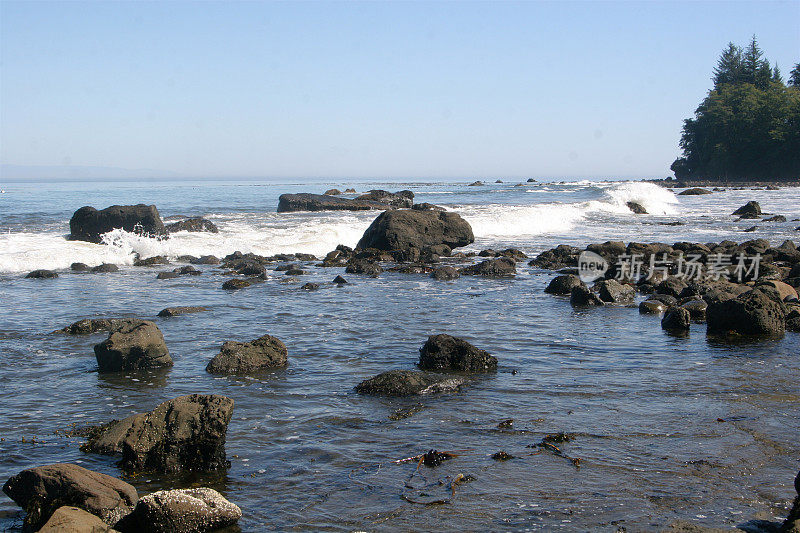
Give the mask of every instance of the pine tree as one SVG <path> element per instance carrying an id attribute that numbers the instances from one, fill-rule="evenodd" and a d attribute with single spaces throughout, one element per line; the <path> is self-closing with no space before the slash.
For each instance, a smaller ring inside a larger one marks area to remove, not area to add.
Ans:
<path id="1" fill-rule="evenodd" d="M 727 49 L 724 50 L 718 61 L 717 66 L 714 70 L 714 75 L 713 79 L 715 88 L 727 83 L 737 83 L 742 79 L 744 67 L 743 68 L 742 49 L 730 42 Z"/>
<path id="2" fill-rule="evenodd" d="M 776 62 L 772 72 L 772 81 L 774 82 L 783 83 L 783 80 L 781 72 Z"/>
<path id="3" fill-rule="evenodd" d="M 789 86 L 794 87 L 800 89 L 800 62 L 794 66 L 794 67 L 790 72 L 788 83 Z"/>

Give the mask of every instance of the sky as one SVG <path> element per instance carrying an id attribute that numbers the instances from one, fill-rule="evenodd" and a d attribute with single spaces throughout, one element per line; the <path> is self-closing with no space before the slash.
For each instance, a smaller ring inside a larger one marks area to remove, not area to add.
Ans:
<path id="1" fill-rule="evenodd" d="M 680 128 L 710 88 L 713 66 L 729 40 L 744 46 L 755 34 L 766 56 L 787 74 L 800 59 L 800 2 L 321 2 L 1 2 L 0 7 L 0 164 L 26 167 L 112 167 L 191 177 L 386 178 L 665 177 L 679 152 Z"/>

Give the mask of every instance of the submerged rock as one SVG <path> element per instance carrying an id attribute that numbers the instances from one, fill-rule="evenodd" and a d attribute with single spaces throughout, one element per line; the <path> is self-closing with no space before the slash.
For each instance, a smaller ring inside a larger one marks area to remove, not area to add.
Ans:
<path id="1" fill-rule="evenodd" d="M 203 232 L 218 233 L 219 231 L 218 227 L 213 222 L 201 217 L 193 217 L 166 225 L 166 230 L 171 233 L 182 231 L 193 232 Z"/>
<path id="2" fill-rule="evenodd" d="M 625 205 L 635 214 L 648 214 L 647 209 L 637 202 L 629 201 Z"/>
<path id="3" fill-rule="evenodd" d="M 132 416 L 120 422 L 113 423 L 99 429 L 86 444 L 83 449 L 90 452 L 107 453 L 122 452 L 122 467 L 130 472 L 143 470 L 175 473 L 183 471 L 209 471 L 228 467 L 225 455 L 225 444 L 227 427 L 231 419 L 234 403 L 232 399 L 223 396 L 194 394 L 176 398 L 160 404 L 151 412 Z"/>
<path id="4" fill-rule="evenodd" d="M 516 274 L 516 261 L 507 257 L 498 257 L 500 258 L 488 259 L 474 265 L 463 268 L 459 270 L 460 274 L 465 275 L 475 275 L 494 278 L 509 277 L 514 277 Z"/>
<path id="5" fill-rule="evenodd" d="M 134 487 L 120 480 L 107 475 L 92 471 L 74 464 L 61 463 L 28 469 L 10 478 L 2 488 L 5 493 L 27 512 L 24 523 L 27 528 L 36 530 L 47 522 L 58 508 L 66 505 L 79 508 L 98 517 L 107 524 L 112 525 L 131 512 L 139 499 Z"/>
<path id="6" fill-rule="evenodd" d="M 222 288 L 226 290 L 236 290 L 248 287 L 251 285 L 251 282 L 246 280 L 234 278 L 226 281 L 223 283 Z"/>
<path id="7" fill-rule="evenodd" d="M 713 194 L 713 192 L 703 188 L 689 188 L 677 194 L 680 195 L 700 195 Z"/>
<path id="8" fill-rule="evenodd" d="M 710 303 L 706 311 L 707 319 L 707 333 L 712 334 L 722 334 L 733 333 L 745 335 L 783 335 L 785 328 L 785 309 L 782 304 L 773 300 L 766 294 L 758 290 L 752 290 L 734 298 L 714 303 Z"/>
<path id="9" fill-rule="evenodd" d="M 31 279 L 50 279 L 58 277 L 58 273 L 54 271 L 50 270 L 42 269 L 38 269 L 30 272 L 24 277 Z"/>
<path id="10" fill-rule="evenodd" d="M 178 307 L 169 307 L 162 310 L 158 313 L 158 317 L 172 317 L 187 314 L 201 312 L 209 310 L 205 307 L 197 306 L 180 306 Z"/>
<path id="11" fill-rule="evenodd" d="M 215 490 L 208 488 L 190 488 L 159 491 L 142 497 L 131 514 L 126 517 L 117 527 L 123 533 L 144 531 L 150 533 L 205 533 L 232 526 L 241 518 L 242 513 L 240 508 L 226 499 Z"/>
<path id="12" fill-rule="evenodd" d="M 571 294 L 572 288 L 584 285 L 578 276 L 571 274 L 564 274 L 553 278 L 543 292 L 550 294 L 563 295 Z"/>
<path id="13" fill-rule="evenodd" d="M 497 359 L 485 351 L 477 348 L 464 340 L 445 334 L 431 335 L 420 349 L 419 367 L 424 370 L 451 371 L 476 372 L 485 372 L 497 370 Z"/>
<path id="14" fill-rule="evenodd" d="M 687 309 L 680 307 L 670 307 L 663 316 L 661 323 L 662 329 L 669 331 L 687 331 L 690 329 L 691 317 L 690 313 Z"/>
<path id="15" fill-rule="evenodd" d="M 404 396 L 442 392 L 453 392 L 459 389 L 466 381 L 462 378 L 410 370 L 390 370 L 362 382 L 354 388 L 358 393 L 374 395 Z"/>
<path id="16" fill-rule="evenodd" d="M 82 319 L 53 333 L 61 333 L 73 335 L 85 335 L 103 331 L 111 331 L 112 327 L 119 321 L 116 319 Z"/>
<path id="17" fill-rule="evenodd" d="M 646 300 L 641 302 L 639 306 L 639 310 L 640 314 L 660 314 L 664 313 L 668 309 L 668 305 L 663 302 L 656 300 Z"/>
<path id="18" fill-rule="evenodd" d="M 352 258 L 347 264 L 345 271 L 347 273 L 368 275 L 376 278 L 383 270 L 381 266 L 375 262 L 365 259 Z"/>
<path id="19" fill-rule="evenodd" d="M 448 266 L 442 266 L 435 268 L 431 274 L 431 277 L 437 280 L 444 281 L 448 281 L 456 279 L 460 277 L 459 273 L 454 267 Z"/>
<path id="20" fill-rule="evenodd" d="M 100 210 L 87 206 L 78 209 L 73 215 L 70 221 L 70 231 L 69 240 L 79 240 L 100 244 L 102 235 L 114 229 L 120 229 L 140 235 L 152 237 L 166 236 L 167 232 L 156 207 L 152 205 L 137 204 L 124 206 L 116 205 Z"/>
<path id="21" fill-rule="evenodd" d="M 224 343 L 219 354 L 214 357 L 207 365 L 206 372 L 220 374 L 241 374 L 250 373 L 270 368 L 286 366 L 288 352 L 285 344 L 275 337 L 269 335 L 265 335 L 252 341 L 246 343 L 230 341 Z"/>
<path id="22" fill-rule="evenodd" d="M 570 295 L 570 304 L 575 307 L 596 306 L 602 306 L 606 304 L 598 295 L 592 292 L 589 288 L 584 285 L 580 285 L 573 288 Z"/>
<path id="23" fill-rule="evenodd" d="M 424 249 L 443 244 L 451 248 L 465 246 L 475 241 L 471 226 L 458 213 L 435 211 L 425 211 L 404 209 L 387 211 L 378 216 L 367 229 L 358 243 L 357 249 L 374 248 L 380 250 L 406 250 L 410 248 Z"/>
<path id="24" fill-rule="evenodd" d="M 305 193 L 291 194 L 283 194 L 279 198 L 278 212 L 314 211 L 328 211 L 341 210 L 356 211 L 378 209 L 385 209 L 389 207 L 411 207 L 413 200 L 413 193 L 409 191 L 401 191 L 397 193 L 391 193 L 384 191 L 375 190 L 354 199 L 341 198 L 336 196 Z"/>
<path id="25" fill-rule="evenodd" d="M 133 266 L 147 266 L 162 265 L 169 264 L 169 261 L 166 257 L 158 255 L 159 256 L 154 256 L 143 259 L 138 258 L 134 261 Z"/>
<path id="26" fill-rule="evenodd" d="M 102 264 L 91 268 L 91 273 L 105 273 L 118 272 L 119 268 L 117 265 L 108 263 L 102 263 Z"/>
<path id="27" fill-rule="evenodd" d="M 153 322 L 139 319 L 120 319 L 113 324 L 108 339 L 96 345 L 94 349 L 100 372 L 112 372 L 124 370 L 138 370 L 162 367 L 171 367 L 173 363 L 161 332 Z"/>

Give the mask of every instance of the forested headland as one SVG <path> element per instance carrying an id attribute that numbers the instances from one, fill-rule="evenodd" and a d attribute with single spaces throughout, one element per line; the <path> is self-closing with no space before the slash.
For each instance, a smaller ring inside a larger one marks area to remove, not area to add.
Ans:
<path id="1" fill-rule="evenodd" d="M 794 66 L 785 82 L 777 64 L 771 65 L 754 38 L 745 49 L 731 43 L 722 53 L 714 70 L 713 87 L 695 111 L 695 116 L 684 121 L 680 145 L 683 153 L 670 167 L 678 180 L 731 181 L 757 180 L 764 181 L 800 180 L 800 62 Z"/>

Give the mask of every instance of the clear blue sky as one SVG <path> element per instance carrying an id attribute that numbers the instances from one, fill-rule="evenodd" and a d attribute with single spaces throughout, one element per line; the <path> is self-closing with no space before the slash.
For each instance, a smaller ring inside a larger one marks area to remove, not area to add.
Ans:
<path id="1" fill-rule="evenodd" d="M 677 153 L 681 125 L 705 95 L 717 57 L 729 40 L 744 45 L 754 33 L 768 56 L 787 74 L 800 57 L 800 1 L 766 2 L 397 3 L 19 2 L 1 1 L 0 163 L 19 165 L 78 165 L 157 169 L 190 176 L 337 177 L 664 177 Z"/>

